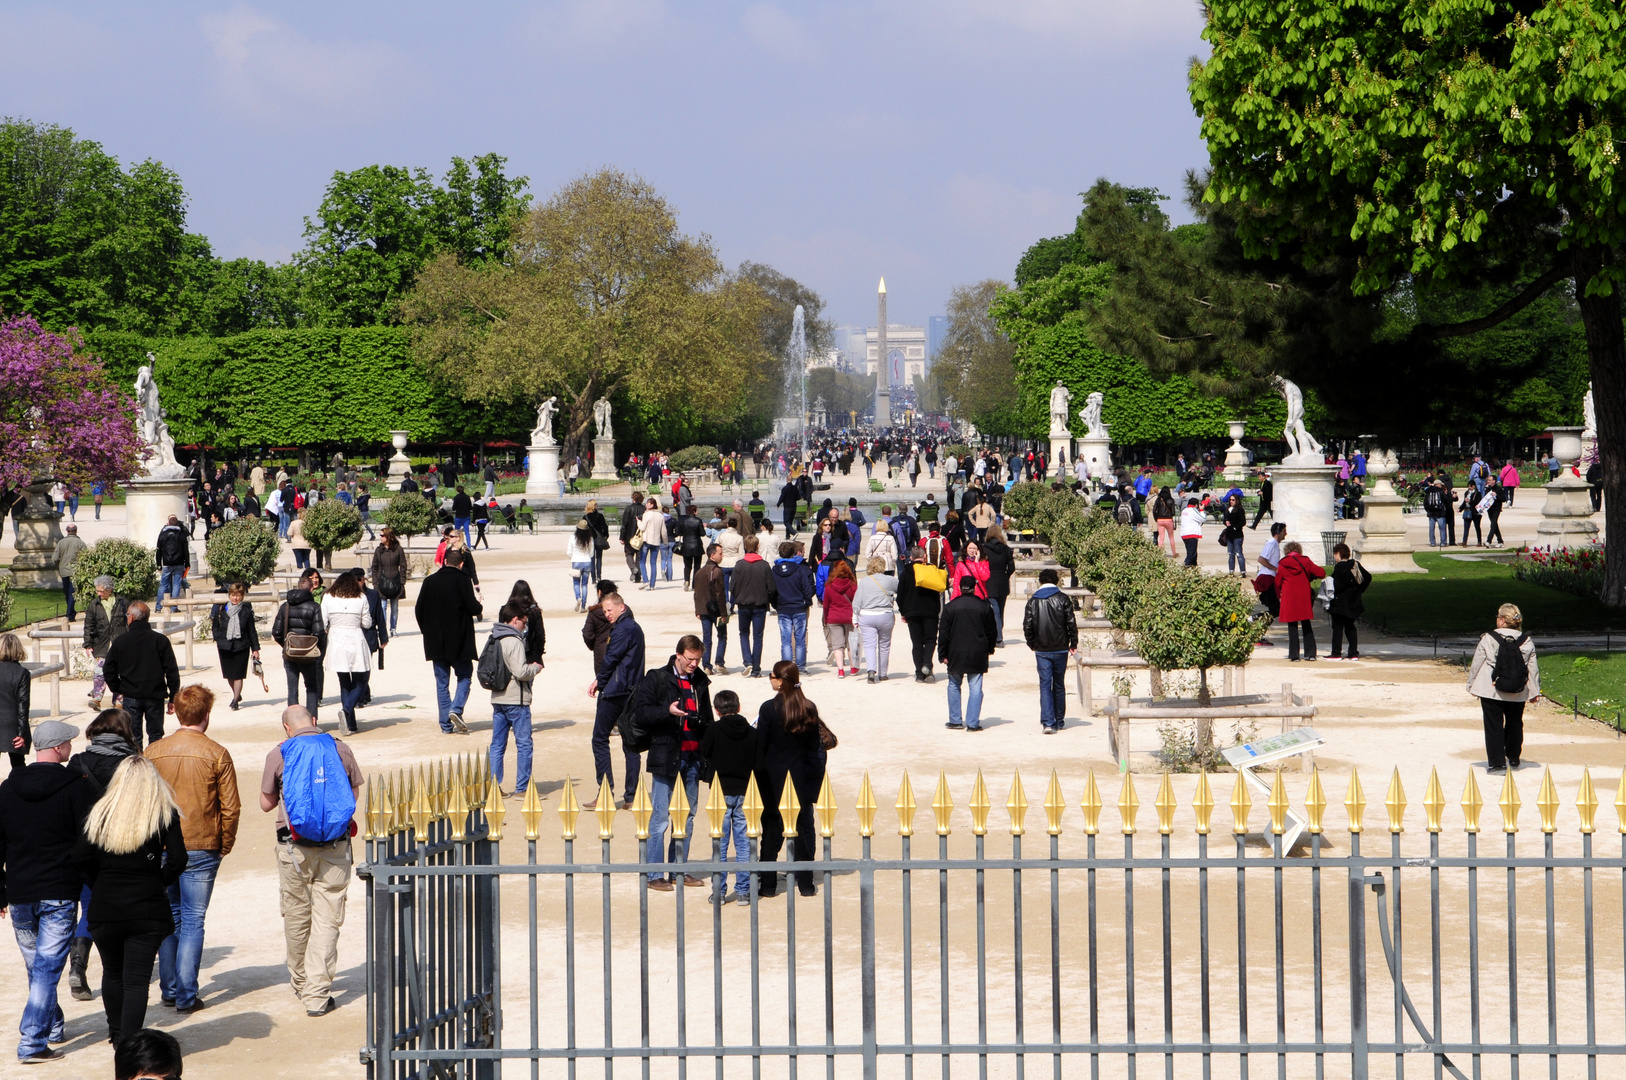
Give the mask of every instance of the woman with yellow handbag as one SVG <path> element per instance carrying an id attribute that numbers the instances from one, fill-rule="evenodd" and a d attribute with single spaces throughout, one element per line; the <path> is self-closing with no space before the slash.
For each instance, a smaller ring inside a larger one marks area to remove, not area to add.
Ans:
<path id="1" fill-rule="evenodd" d="M 909 630 L 915 673 L 915 681 L 929 683 L 935 681 L 933 669 L 938 627 L 944 591 L 947 585 L 946 572 L 941 564 L 941 539 L 930 535 L 920 547 L 913 548 L 899 559 L 898 569 L 897 607 Z M 935 560 L 931 554 L 936 548 Z"/>

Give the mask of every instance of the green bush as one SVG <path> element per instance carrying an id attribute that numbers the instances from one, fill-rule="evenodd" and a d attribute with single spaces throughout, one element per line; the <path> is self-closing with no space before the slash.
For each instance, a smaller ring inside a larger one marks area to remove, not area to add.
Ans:
<path id="1" fill-rule="evenodd" d="M 114 594 L 133 600 L 152 600 L 157 594 L 158 578 L 154 549 L 125 539 L 109 537 L 100 540 L 83 552 L 76 564 L 73 576 L 76 592 L 88 600 L 94 596 L 94 578 L 105 575 L 114 578 Z"/>
<path id="2" fill-rule="evenodd" d="M 1144 600 L 1146 592 L 1163 579 L 1171 569 L 1171 564 L 1165 555 L 1148 543 L 1120 547 L 1104 555 L 1097 564 L 1098 583 L 1094 588 L 1101 601 L 1103 615 L 1120 629 L 1129 629 Z"/>
<path id="3" fill-rule="evenodd" d="M 1138 547 L 1150 549 L 1151 545 L 1132 527 L 1116 523 L 1105 510 L 1094 510 L 1086 519 L 1086 531 L 1077 546 L 1073 568 L 1081 584 L 1097 592 L 1104 578 L 1104 566 L 1106 561 L 1125 549 Z"/>
<path id="4" fill-rule="evenodd" d="M 1203 574 L 1195 568 L 1171 567 L 1158 579 L 1143 590 L 1131 622 L 1140 655 L 1151 665 L 1162 670 L 1199 670 L 1199 701 L 1205 705 L 1211 697 L 1206 674 L 1211 667 L 1244 664 L 1268 624 L 1269 616 L 1252 617 L 1257 600 L 1250 586 L 1235 577 Z M 1202 747 L 1211 746 L 1211 733 L 1205 728 L 1198 742 Z"/>
<path id="5" fill-rule="evenodd" d="M 1025 529 L 1032 527 L 1032 518 L 1041 500 L 1051 492 L 1048 484 L 1032 481 L 1024 481 L 1013 486 L 1004 496 L 1002 504 L 1002 512 L 1013 518 L 1020 527 Z"/>
<path id="6" fill-rule="evenodd" d="M 13 597 L 11 592 L 12 578 L 10 574 L 0 575 L 0 627 L 9 626 L 13 603 Z"/>
<path id="7" fill-rule="evenodd" d="M 1087 502 L 1069 490 L 1050 491 L 1040 499 L 1032 515 L 1032 527 L 1042 536 L 1054 541 L 1058 522 L 1069 517 L 1082 517 L 1088 509 Z"/>
<path id="8" fill-rule="evenodd" d="M 939 452 L 939 461 L 943 461 L 947 456 L 952 455 L 959 461 L 963 461 L 972 452 L 970 447 L 965 444 L 955 443 L 942 447 Z"/>
<path id="9" fill-rule="evenodd" d="M 674 472 L 698 470 L 717 467 L 720 457 L 719 451 L 715 446 L 705 445 L 690 445 L 670 454 L 668 461 L 669 468 Z"/>
<path id="10" fill-rule="evenodd" d="M 270 576 L 280 554 L 280 543 L 275 529 L 269 523 L 249 518 L 239 518 L 213 531 L 206 544 L 206 558 L 212 575 L 219 584 L 239 582 L 251 587 Z"/>
<path id="11" fill-rule="evenodd" d="M 375 519 L 381 524 L 389 527 L 400 536 L 407 537 L 427 532 L 434 526 L 436 519 L 436 509 L 419 492 L 396 492 L 391 495 L 387 504 L 383 509 L 374 513 Z"/>
<path id="12" fill-rule="evenodd" d="M 359 513 L 354 506 L 345 504 L 335 499 L 325 499 L 305 511 L 303 531 L 304 537 L 316 550 L 328 552 L 350 548 L 355 545 L 362 535 L 362 526 Z"/>

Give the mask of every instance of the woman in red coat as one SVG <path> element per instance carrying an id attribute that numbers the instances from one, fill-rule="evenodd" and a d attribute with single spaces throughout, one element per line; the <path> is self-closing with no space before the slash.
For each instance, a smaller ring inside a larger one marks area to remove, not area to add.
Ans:
<path id="1" fill-rule="evenodd" d="M 838 677 L 846 678 L 850 644 L 853 634 L 854 613 L 853 604 L 857 583 L 850 564 L 845 559 L 835 558 L 832 563 L 822 599 L 822 610 L 825 633 L 832 660 L 835 664 Z M 857 673 L 856 663 L 852 668 L 852 675 Z"/>
<path id="2" fill-rule="evenodd" d="M 1285 544 L 1275 577 L 1275 584 L 1280 600 L 1280 621 L 1287 623 L 1289 635 L 1289 661 L 1299 661 L 1299 638 L 1301 626 L 1304 638 L 1304 660 L 1313 661 L 1317 659 L 1313 628 L 1313 602 L 1311 581 L 1325 577 L 1325 569 L 1304 556 L 1301 543 L 1295 541 Z"/>

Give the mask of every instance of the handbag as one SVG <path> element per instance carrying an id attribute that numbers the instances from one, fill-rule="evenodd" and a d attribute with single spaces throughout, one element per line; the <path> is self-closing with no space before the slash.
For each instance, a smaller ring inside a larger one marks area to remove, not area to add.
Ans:
<path id="1" fill-rule="evenodd" d="M 285 660 L 306 661 L 321 658 L 319 639 L 315 635 L 290 633 L 285 636 L 283 649 Z"/>
<path id="2" fill-rule="evenodd" d="M 838 746 L 838 738 L 820 717 L 818 721 L 818 733 L 821 749 L 828 751 L 834 749 Z"/>
<path id="3" fill-rule="evenodd" d="M 375 586 L 381 598 L 388 600 L 399 599 L 404 593 L 404 583 L 400 578 L 380 577 L 375 580 Z"/>
<path id="4" fill-rule="evenodd" d="M 944 592 L 948 586 L 948 578 L 947 571 L 941 567 L 924 563 L 915 565 L 914 572 L 915 586 L 937 592 Z"/>
<path id="5" fill-rule="evenodd" d="M 636 551 L 640 550 L 645 545 L 645 540 L 640 533 L 635 533 L 628 539 L 628 545 L 631 550 Z"/>

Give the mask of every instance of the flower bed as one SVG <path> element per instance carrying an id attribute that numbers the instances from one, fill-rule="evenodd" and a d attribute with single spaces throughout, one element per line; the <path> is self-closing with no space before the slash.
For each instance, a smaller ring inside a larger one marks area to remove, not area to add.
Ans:
<path id="1" fill-rule="evenodd" d="M 1534 548 L 1521 550 L 1513 564 L 1515 578 L 1581 596 L 1596 597 L 1602 592 L 1604 569 L 1604 553 L 1601 546 L 1586 546 L 1574 548 Z"/>

